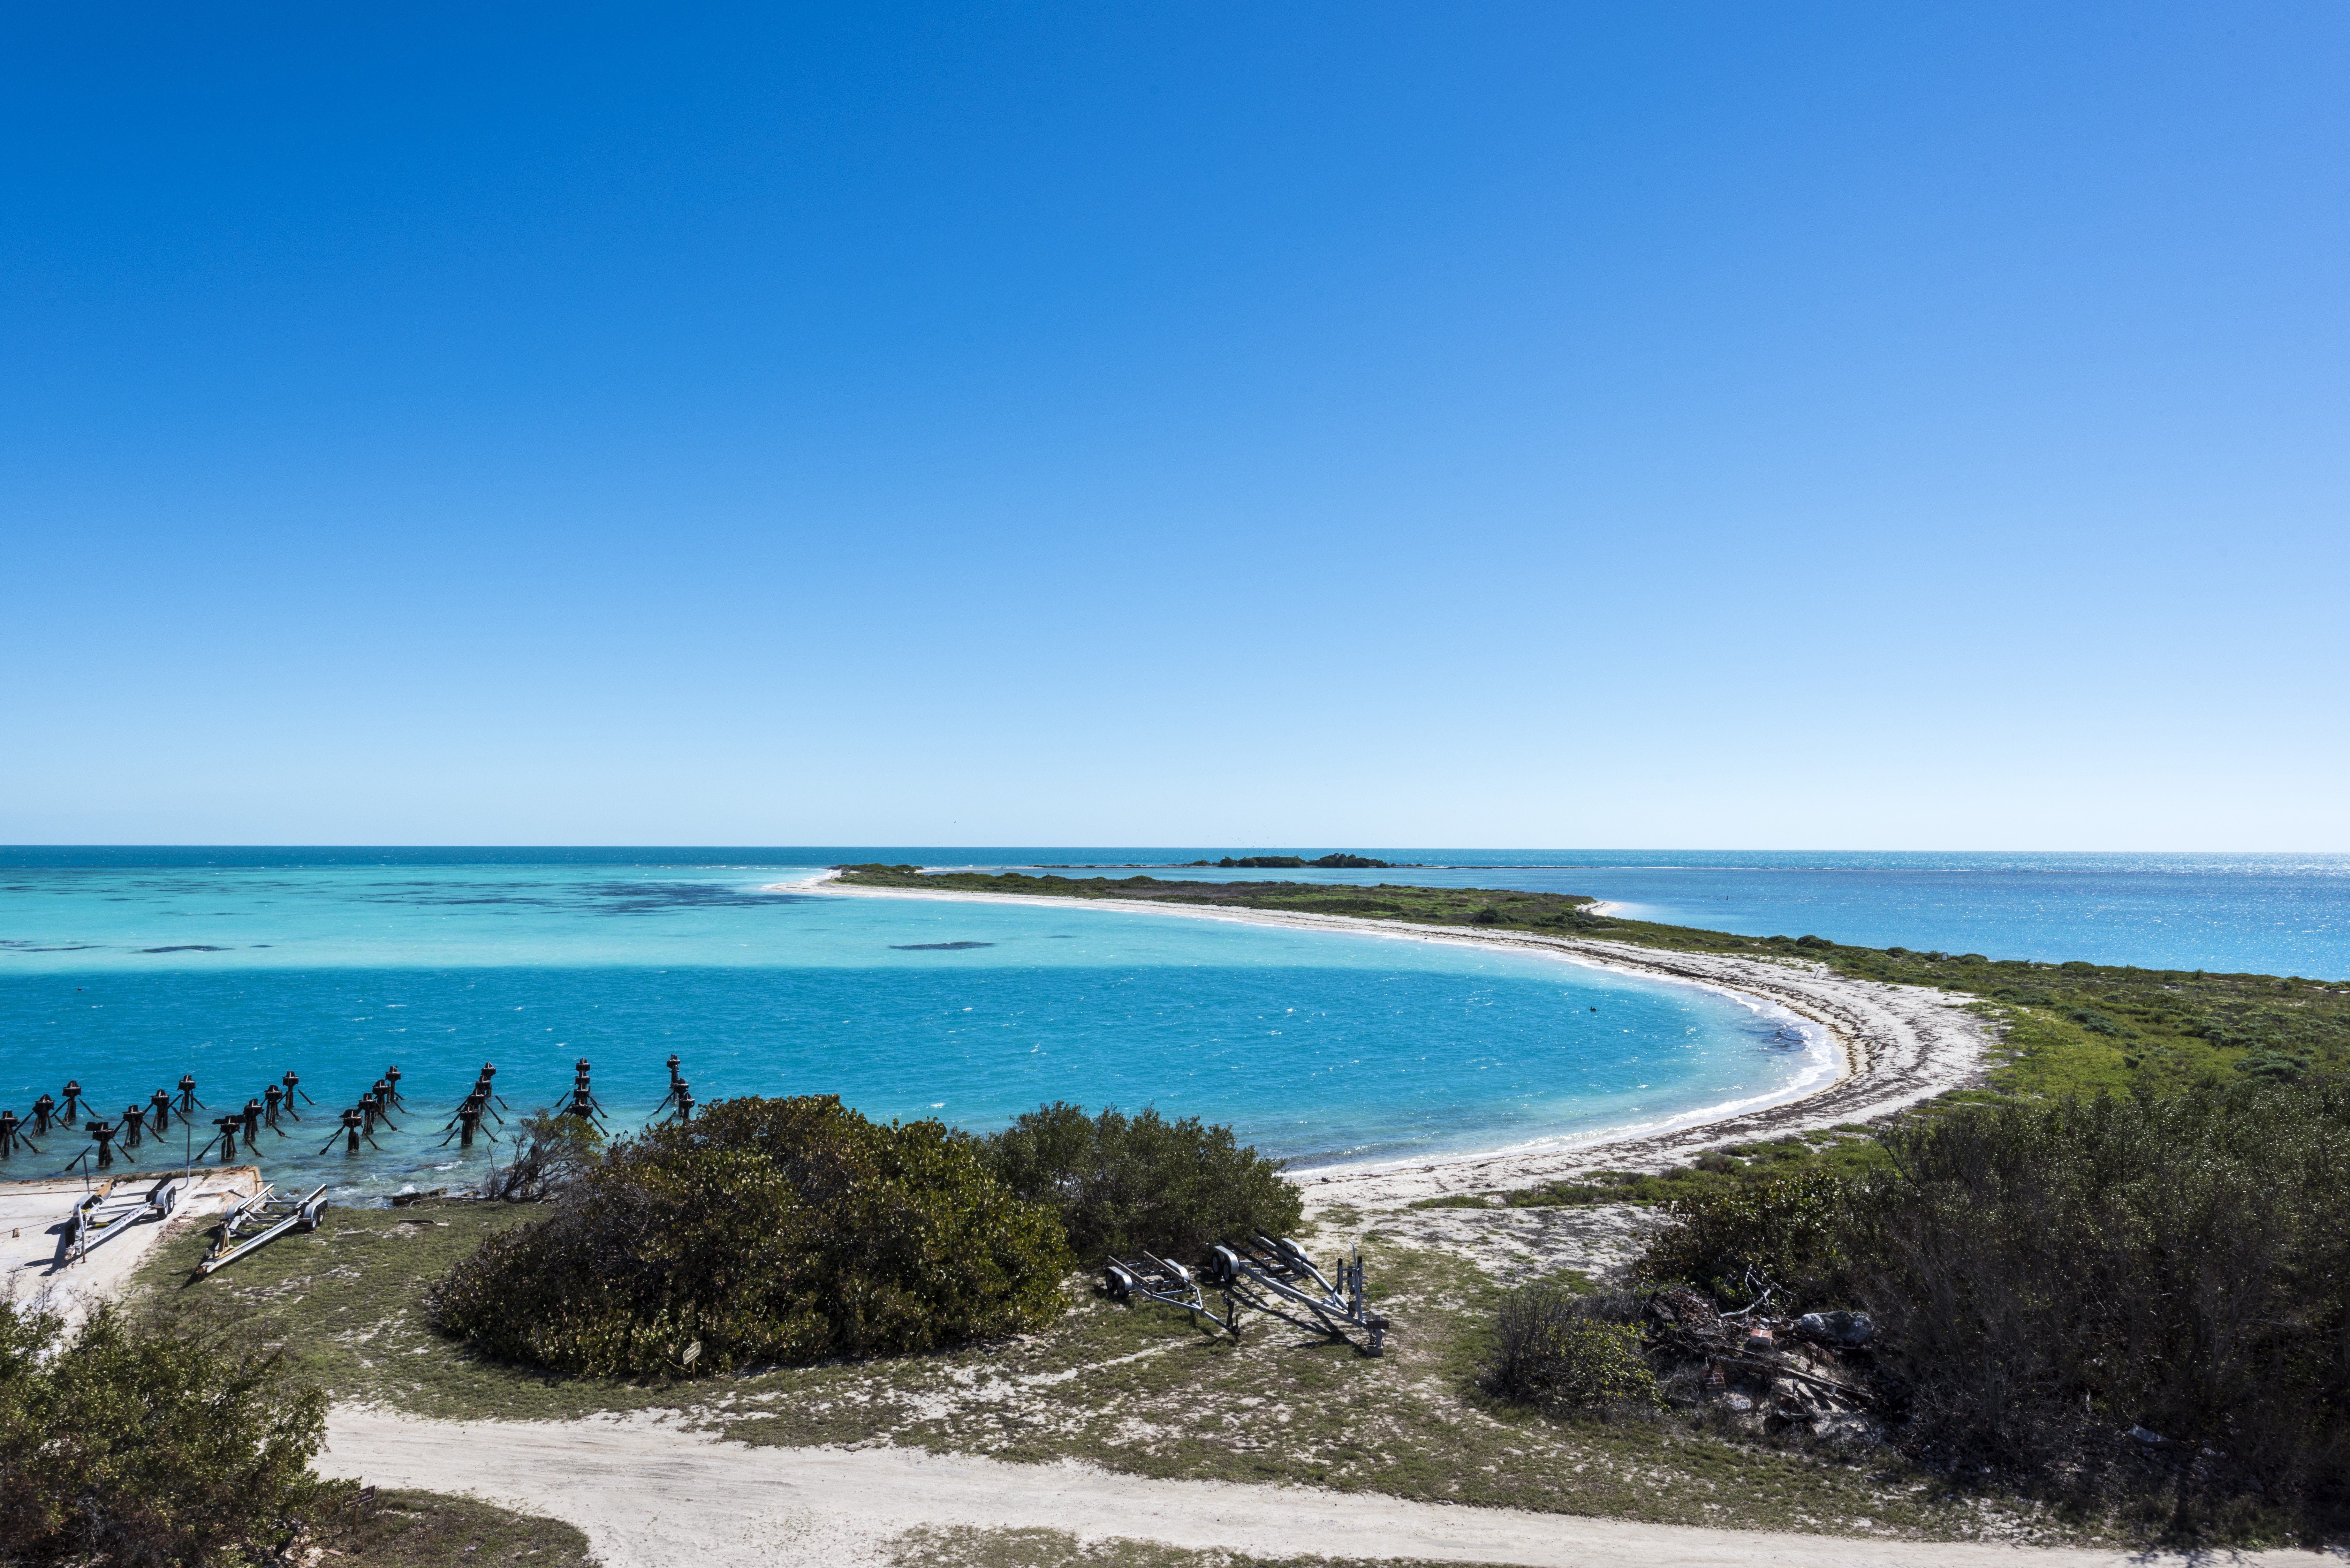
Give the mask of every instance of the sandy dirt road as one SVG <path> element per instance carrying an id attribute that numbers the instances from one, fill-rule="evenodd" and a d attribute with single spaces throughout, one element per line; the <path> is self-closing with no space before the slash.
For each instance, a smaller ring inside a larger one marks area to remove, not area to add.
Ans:
<path id="1" fill-rule="evenodd" d="M 1407 1501 L 1377 1495 L 1122 1476 L 1072 1462 L 1034 1467 L 897 1449 L 754 1448 L 646 1422 L 442 1424 L 338 1407 L 318 1469 L 388 1486 L 463 1492 L 569 1521 L 585 1530 L 607 1568 L 735 1568 L 887 1563 L 891 1537 L 912 1527 L 1037 1528 L 1276 1556 L 1347 1555 L 1560 1568 L 2145 1568 L 2190 1560 L 2156 1554 L 1719 1531 Z M 2343 1562 L 2341 1556 L 2297 1551 L 2209 1559 L 2266 1568 Z"/>

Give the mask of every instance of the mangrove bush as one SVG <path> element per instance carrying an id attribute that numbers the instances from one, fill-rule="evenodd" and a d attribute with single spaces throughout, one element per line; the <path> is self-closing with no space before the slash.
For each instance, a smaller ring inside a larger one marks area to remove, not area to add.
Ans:
<path id="1" fill-rule="evenodd" d="M 1198 1117 L 1169 1121 L 1149 1107 L 1130 1117 L 1113 1107 L 1090 1116 L 1077 1106 L 1056 1102 L 1018 1117 L 1012 1127 L 983 1140 L 985 1159 L 1007 1188 L 1025 1199 L 1050 1205 L 1058 1213 L 1071 1246 L 1087 1262 L 1144 1250 L 1189 1263 L 1200 1262 L 1210 1246 L 1226 1239 L 1246 1240 L 1260 1231 L 1281 1235 L 1295 1227 L 1302 1214 L 1302 1196 L 1277 1162 L 1237 1143 L 1230 1127 L 1203 1125 Z"/>
<path id="2" fill-rule="evenodd" d="M 501 1356 L 560 1371 L 597 1375 L 711 1372 L 747 1364 L 805 1364 L 834 1356 L 926 1351 L 1042 1325 L 1063 1308 L 1059 1282 L 1072 1263 L 1052 1210 L 1017 1196 L 991 1172 L 974 1144 L 933 1120 L 879 1126 L 827 1096 L 714 1101 L 691 1124 L 666 1126 L 618 1144 L 570 1184 L 546 1220 L 493 1238 L 428 1292 L 427 1311 L 435 1326 Z"/>
<path id="3" fill-rule="evenodd" d="M 1876 1320 L 1875 1365 L 1908 1446 L 1956 1460 L 1995 1464 L 2081 1485 L 2133 1467 L 2215 1488 L 2240 1482 L 2339 1522 L 2350 1511 L 2350 1091 L 2336 1082 L 2290 1087 L 2239 1079 L 2168 1096 L 2114 1096 L 1979 1107 L 1913 1122 L 1882 1135 L 1887 1164 L 1854 1179 L 1815 1174 L 1685 1202 L 1638 1264 L 1648 1281 L 1683 1280 L 1733 1300 L 1771 1287 L 1787 1312 L 1859 1306 Z"/>
<path id="4" fill-rule="evenodd" d="M 26 1565 L 108 1564 L 112 1568 L 186 1568 L 265 1560 L 286 1548 L 306 1522 L 321 1518 L 356 1489 L 318 1480 L 307 1468 L 324 1440 L 325 1396 L 291 1376 L 277 1355 L 238 1346 L 217 1330 L 195 1324 L 137 1326 L 112 1308 L 101 1308 L 70 1334 L 55 1315 L 0 1303 L 0 1563 Z"/>

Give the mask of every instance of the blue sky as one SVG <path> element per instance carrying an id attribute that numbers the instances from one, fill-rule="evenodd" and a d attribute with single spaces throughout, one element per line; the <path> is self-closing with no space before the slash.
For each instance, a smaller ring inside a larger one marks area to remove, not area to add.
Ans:
<path id="1" fill-rule="evenodd" d="M 2350 564 L 2350 15 L 2335 5 L 1988 6 L 166 6 L 18 8 L 0 50 L 0 533 L 5 533 L 0 838 L 20 842 L 1397 844 L 1811 847 L 2350 849 L 2344 587 Z"/>

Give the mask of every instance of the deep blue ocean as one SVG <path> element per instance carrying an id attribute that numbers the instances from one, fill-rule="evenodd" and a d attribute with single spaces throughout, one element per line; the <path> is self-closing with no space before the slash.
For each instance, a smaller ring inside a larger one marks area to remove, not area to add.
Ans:
<path id="1" fill-rule="evenodd" d="M 1833 1066 L 1820 1040 L 1729 997 L 1547 959 L 1390 937 L 1284 930 L 1146 912 L 856 898 L 794 886 L 829 863 L 867 860 L 964 866 L 1158 866 L 1246 849 L 824 847 L 775 849 L 0 849 L 0 1104 L 18 1110 L 76 1077 L 107 1115 L 194 1073 L 209 1119 L 293 1067 L 317 1103 L 288 1137 L 264 1139 L 264 1168 L 286 1181 L 322 1172 L 352 1198 L 464 1179 L 499 1149 L 439 1150 L 442 1124 L 485 1060 L 516 1109 L 557 1102 L 583 1055 L 618 1128 L 639 1125 L 660 1099 L 674 1051 L 697 1096 L 830 1091 L 875 1117 L 933 1116 L 983 1131 L 1054 1098 L 1205 1116 L 1303 1166 L 1414 1158 L 1596 1136 L 1792 1094 Z M 1593 893 L 1638 916 L 1745 932 L 2177 968 L 2350 976 L 2350 857 L 1887 856 L 1394 850 L 1347 846 L 1413 871 L 1161 873 L 1509 886 Z M 411 1110 L 360 1160 L 318 1152 L 337 1111 L 396 1063 Z M 62 1139 L 13 1163 L 23 1175 L 59 1164 L 84 1142 Z"/>

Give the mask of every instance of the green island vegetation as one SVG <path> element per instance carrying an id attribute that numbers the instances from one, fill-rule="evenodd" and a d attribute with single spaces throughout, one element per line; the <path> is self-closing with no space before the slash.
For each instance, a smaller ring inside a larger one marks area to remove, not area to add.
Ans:
<path id="1" fill-rule="evenodd" d="M 212 1323 L 189 1321 L 157 1328 L 102 1307 L 69 1334 L 56 1315 L 0 1303 L 0 1562 L 28 1564 L 233 1563 L 276 1553 L 296 1540 L 307 1524 L 347 1507 L 357 1489 L 318 1480 L 307 1468 L 324 1438 L 325 1395 L 295 1376 L 284 1358 Z"/>
<path id="2" fill-rule="evenodd" d="M 1017 1196 L 992 1175 L 974 1144 L 933 1120 L 878 1126 L 827 1096 L 714 1101 L 692 1122 L 662 1126 L 620 1142 L 569 1182 L 546 1219 L 494 1237 L 433 1286 L 427 1302 L 433 1324 L 494 1355 L 551 1370 L 593 1376 L 721 1373 L 746 1364 L 804 1365 L 829 1357 L 914 1353 L 1038 1327 L 1060 1310 L 1060 1282 L 1074 1263 L 1055 1210 Z"/>
<path id="3" fill-rule="evenodd" d="M 1228 868 L 1302 868 L 1306 867 L 1370 869 L 1391 868 L 1392 863 L 1343 852 L 1335 852 L 1310 859 L 1295 856 L 1257 856 L 1242 857 L 1225 857 L 1216 861 L 1201 860 L 1183 864 L 1190 867 Z"/>
<path id="4" fill-rule="evenodd" d="M 1237 1143 L 1228 1127 L 1205 1127 L 1197 1117 L 1168 1122 L 1152 1107 L 1128 1117 L 1113 1106 L 1089 1118 L 1078 1106 L 1056 1102 L 1016 1118 L 1012 1127 L 977 1141 L 983 1158 L 998 1179 L 1023 1199 L 1053 1207 L 1075 1255 L 1090 1265 L 1111 1254 L 1130 1258 L 1141 1251 L 1195 1265 L 1220 1240 L 1287 1234 L 1300 1224 L 1303 1202 L 1296 1186 L 1282 1177 L 1280 1165 Z"/>

